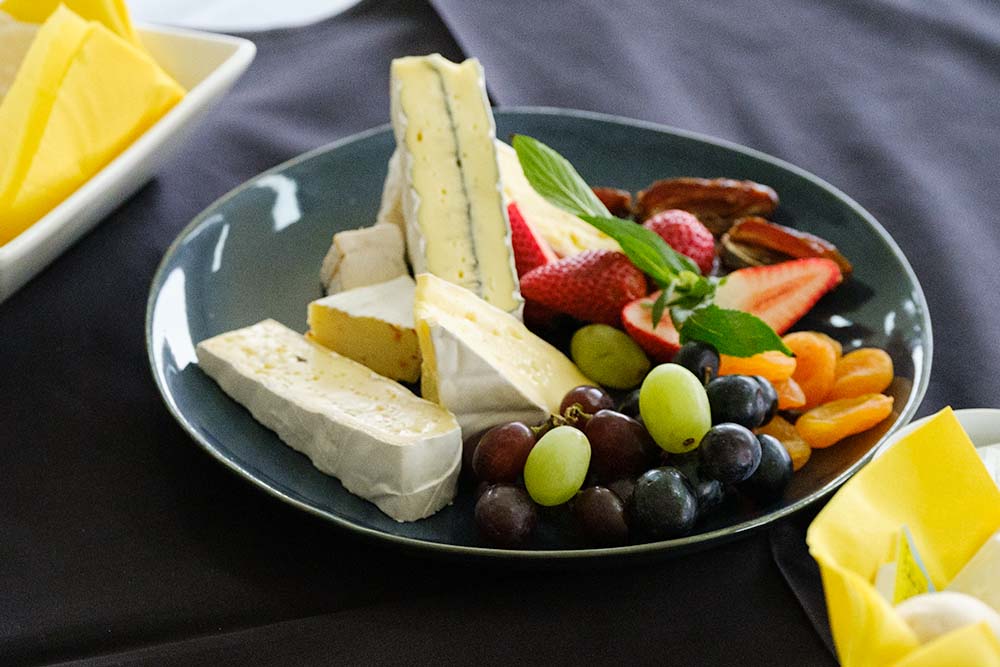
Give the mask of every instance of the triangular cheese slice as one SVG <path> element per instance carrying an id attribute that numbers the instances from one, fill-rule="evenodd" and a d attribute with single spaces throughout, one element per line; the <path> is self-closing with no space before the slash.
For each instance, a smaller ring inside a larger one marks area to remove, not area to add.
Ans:
<path id="1" fill-rule="evenodd" d="M 533 333 L 517 318 L 487 303 L 469 291 L 429 274 L 418 274 L 414 312 L 422 360 L 422 394 L 426 399 L 435 401 L 455 414 L 466 438 L 499 424 L 516 420 L 536 425 L 557 412 L 565 393 L 578 385 L 595 385 L 560 351 Z"/>

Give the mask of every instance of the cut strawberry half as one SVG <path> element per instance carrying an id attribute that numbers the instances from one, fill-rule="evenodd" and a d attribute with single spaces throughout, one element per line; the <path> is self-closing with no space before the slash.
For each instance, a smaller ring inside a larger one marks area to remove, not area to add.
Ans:
<path id="1" fill-rule="evenodd" d="M 511 202 L 507 208 L 511 231 L 511 240 L 517 274 L 519 278 L 531 270 L 548 263 L 556 261 L 558 257 L 547 242 L 539 235 L 523 217 L 515 203 Z"/>
<path id="2" fill-rule="evenodd" d="M 625 306 L 622 311 L 621 318 L 627 332 L 654 361 L 661 363 L 670 361 L 680 347 L 678 331 L 674 328 L 669 312 L 665 311 L 658 325 L 654 330 L 652 324 L 652 306 L 661 293 L 657 292 L 651 295 L 634 300 Z"/>
<path id="3" fill-rule="evenodd" d="M 760 318 L 781 335 L 807 312 L 825 294 L 842 281 L 841 271 L 835 262 L 822 258 L 806 258 L 765 266 L 742 269 L 729 274 L 725 283 L 718 288 L 714 302 L 719 307 L 746 311 Z M 652 307 L 659 294 L 658 292 L 631 302 L 623 308 L 621 317 L 626 330 L 647 354 L 657 362 L 670 361 L 680 346 L 679 335 L 666 311 L 654 331 L 652 324 Z"/>
<path id="4" fill-rule="evenodd" d="M 714 302 L 718 307 L 741 310 L 754 314 L 774 329 L 778 334 L 782 334 L 810 310 L 819 299 L 842 281 L 841 271 L 834 261 L 824 258 L 805 258 L 764 266 L 741 269 L 729 274 L 725 283 L 718 288 Z"/>

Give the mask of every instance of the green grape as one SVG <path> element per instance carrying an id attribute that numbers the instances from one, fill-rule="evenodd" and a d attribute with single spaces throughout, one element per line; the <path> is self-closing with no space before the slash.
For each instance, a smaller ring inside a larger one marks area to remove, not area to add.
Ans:
<path id="1" fill-rule="evenodd" d="M 639 406 L 643 421 L 654 441 L 665 451 L 676 454 L 687 452 L 697 447 L 702 438 L 712 425 L 710 406 L 705 389 L 701 382 L 691 371 L 677 364 L 667 363 L 655 367 L 646 377 L 640 389 Z"/>
<path id="2" fill-rule="evenodd" d="M 562 504 L 570 500 L 581 488 L 585 480 L 589 465 L 591 453 L 589 442 L 583 432 L 570 426 L 559 426 L 544 434 L 531 450 L 524 467 L 524 480 L 526 489 L 533 500 L 541 506 L 553 506 Z"/>
<path id="3" fill-rule="evenodd" d="M 630 336 L 620 330 L 605 324 L 590 324 L 579 329 L 572 338 L 570 346 L 571 355 L 575 363 L 586 376 L 604 386 L 619 389 L 628 389 L 638 385 L 650 368 L 650 363 L 644 352 Z"/>

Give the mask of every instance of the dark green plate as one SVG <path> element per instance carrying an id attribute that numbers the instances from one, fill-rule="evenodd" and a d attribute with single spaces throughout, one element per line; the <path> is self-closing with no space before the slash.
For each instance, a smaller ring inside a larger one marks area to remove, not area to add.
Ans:
<path id="1" fill-rule="evenodd" d="M 909 264 L 883 228 L 856 203 L 818 178 L 769 156 L 717 140 L 646 123 L 575 111 L 542 109 L 512 109 L 495 113 L 500 138 L 519 132 L 539 138 L 565 155 L 589 182 L 637 191 L 659 178 L 675 176 L 731 177 L 758 181 L 776 189 L 782 201 L 774 219 L 832 240 L 855 265 L 855 275 L 818 304 L 798 327 L 823 329 L 850 347 L 870 344 L 887 349 L 896 363 L 895 413 L 882 427 L 819 452 L 797 473 L 783 501 L 761 509 L 735 502 L 686 538 L 610 549 L 587 549 L 575 542 L 564 515 L 557 510 L 547 517 L 533 550 L 509 551 L 485 548 L 475 534 L 470 490 L 463 490 L 452 505 L 426 520 L 402 525 L 382 514 L 371 504 L 346 492 L 337 480 L 316 471 L 307 458 L 290 449 L 227 396 L 197 366 L 193 345 L 206 338 L 271 317 L 304 332 L 307 302 L 321 296 L 318 269 L 335 231 L 371 225 L 377 210 L 386 166 L 395 144 L 389 128 L 378 128 L 311 152 L 256 177 L 219 200 L 195 219 L 168 250 L 152 283 L 146 322 L 147 345 L 154 376 L 168 408 L 195 440 L 224 465 L 276 497 L 352 531 L 397 544 L 443 554 L 550 561 L 554 559 L 609 559 L 677 553 L 741 535 L 789 514 L 829 494 L 868 461 L 881 438 L 910 420 L 924 393 L 930 372 L 931 328 L 924 296 Z"/>

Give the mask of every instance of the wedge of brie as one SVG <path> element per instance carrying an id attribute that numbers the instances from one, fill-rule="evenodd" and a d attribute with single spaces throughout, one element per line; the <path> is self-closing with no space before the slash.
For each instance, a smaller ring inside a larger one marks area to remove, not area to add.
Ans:
<path id="1" fill-rule="evenodd" d="M 420 352 L 414 327 L 413 312 L 415 283 L 408 274 L 389 281 L 333 294 L 310 303 L 308 308 L 309 338 L 338 353 L 362 364 L 379 374 L 395 380 L 414 383 L 420 376 Z"/>
<path id="2" fill-rule="evenodd" d="M 384 282 L 408 274 L 405 258 L 405 247 L 402 233 L 395 224 L 377 224 L 371 227 L 339 232 L 334 235 L 332 244 L 322 263 L 320 278 L 326 292 L 330 294 Z"/>
<path id="3" fill-rule="evenodd" d="M 572 387 L 594 384 L 560 351 L 530 331 L 520 320 L 482 300 L 467 290 L 429 274 L 418 274 L 414 312 L 422 359 L 421 387 L 423 396 L 440 404 L 456 415 L 466 438 L 502 423 L 517 420 L 536 425 L 558 411 L 563 397 Z"/>
<path id="4" fill-rule="evenodd" d="M 433 514 L 453 500 L 461 463 L 462 439 L 455 417 L 440 406 L 419 398 L 400 385 L 311 341 L 273 320 L 268 320 L 205 340 L 197 345 L 198 364 L 226 393 L 249 410 L 255 419 L 274 431 L 290 447 L 308 456 L 320 471 L 338 477 L 348 491 L 372 502 L 397 521 L 413 521 Z"/>

